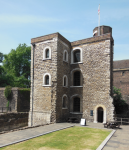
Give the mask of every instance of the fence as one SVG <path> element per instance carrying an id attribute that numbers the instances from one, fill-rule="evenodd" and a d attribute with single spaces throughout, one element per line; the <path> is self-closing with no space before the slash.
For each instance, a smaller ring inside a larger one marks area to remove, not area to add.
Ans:
<path id="1" fill-rule="evenodd" d="M 129 125 L 129 118 L 125 118 L 115 117 L 115 121 L 121 124 L 122 125 Z"/>
<path id="2" fill-rule="evenodd" d="M 0 113 L 7 112 L 11 112 L 11 107 L 0 107 Z"/>

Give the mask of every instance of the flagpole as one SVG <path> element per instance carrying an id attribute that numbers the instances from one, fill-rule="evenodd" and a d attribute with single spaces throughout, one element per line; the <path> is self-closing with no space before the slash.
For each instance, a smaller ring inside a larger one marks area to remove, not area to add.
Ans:
<path id="1" fill-rule="evenodd" d="M 100 36 L 100 5 L 99 3 L 98 14 L 98 36 Z"/>

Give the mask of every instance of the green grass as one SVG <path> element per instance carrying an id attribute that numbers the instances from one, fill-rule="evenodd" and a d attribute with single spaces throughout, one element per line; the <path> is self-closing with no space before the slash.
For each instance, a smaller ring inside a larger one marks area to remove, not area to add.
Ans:
<path id="1" fill-rule="evenodd" d="M 73 127 L 71 128 L 70 128 L 62 130 L 45 135 L 33 139 L 27 140 L 27 141 L 12 145 L 2 148 L 0 150 L 95 150 L 101 143 L 110 133 L 111 131 L 99 129 L 90 128 L 80 127 Z"/>

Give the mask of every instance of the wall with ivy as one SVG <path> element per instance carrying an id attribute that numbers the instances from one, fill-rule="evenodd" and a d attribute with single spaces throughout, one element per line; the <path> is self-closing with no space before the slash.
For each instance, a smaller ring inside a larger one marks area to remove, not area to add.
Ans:
<path id="1" fill-rule="evenodd" d="M 9 106 L 11 109 L 11 112 L 29 112 L 30 106 L 30 89 L 16 88 L 12 88 L 11 91 L 11 96 L 9 102 Z M 8 100 L 5 96 L 4 94 L 5 88 L 0 88 L 0 113 L 2 112 L 2 108 L 3 108 L 3 112 L 8 112 L 6 111 L 10 112 L 8 109 L 7 111 L 7 106 Z"/>

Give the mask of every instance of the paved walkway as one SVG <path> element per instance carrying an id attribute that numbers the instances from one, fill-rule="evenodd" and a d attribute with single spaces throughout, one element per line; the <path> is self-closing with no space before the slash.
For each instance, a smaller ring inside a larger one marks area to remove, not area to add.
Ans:
<path id="1" fill-rule="evenodd" d="M 55 124 L 47 125 L 34 128 L 31 128 L 23 130 L 16 131 L 3 134 L 0 135 L 0 147 L 3 147 L 5 145 L 10 145 L 11 143 L 15 143 L 19 141 L 23 141 L 23 140 L 27 139 L 41 135 L 58 130 L 62 130 L 61 129 L 70 127 L 74 125 L 79 126 L 80 126 L 80 124 L 62 123 L 57 123 Z M 104 150 L 129 150 L 129 126 L 121 126 L 121 129 L 118 129 L 112 137 L 108 142 L 103 149 Z M 88 125 L 83 127 L 99 128 L 103 128 L 103 124 L 101 123 L 88 123 L 86 124 Z"/>
<path id="2" fill-rule="evenodd" d="M 34 139 L 34 137 L 42 135 L 48 133 L 58 130 L 59 130 L 73 126 L 73 124 L 65 123 L 55 123 L 57 124 L 52 124 L 38 127 L 34 128 L 29 128 L 24 130 L 20 130 L 12 132 L 10 132 L 3 134 L 0 135 L 0 147 L 6 146 L 11 144 L 16 143 L 19 141 L 23 141 L 33 137 Z"/>
<path id="3" fill-rule="evenodd" d="M 103 149 L 104 150 L 129 150 L 129 126 L 128 125 L 126 126 L 121 126 L 121 129 L 118 129 L 108 142 Z"/>

